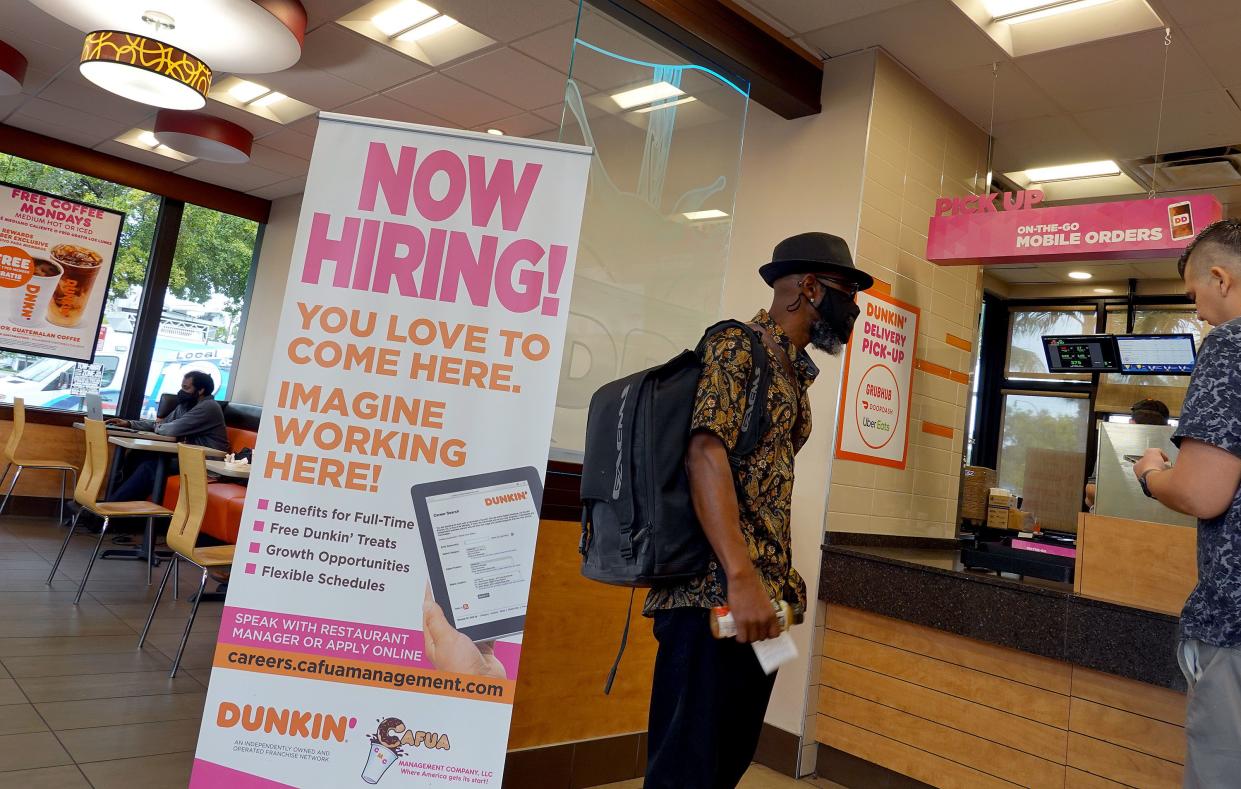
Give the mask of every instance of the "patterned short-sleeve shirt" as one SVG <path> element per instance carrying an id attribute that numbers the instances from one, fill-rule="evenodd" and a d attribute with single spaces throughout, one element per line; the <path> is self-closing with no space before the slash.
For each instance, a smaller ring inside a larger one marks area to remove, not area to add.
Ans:
<path id="1" fill-rule="evenodd" d="M 1198 583 L 1186 601 L 1181 618 L 1182 636 L 1220 647 L 1241 647 L 1241 493 L 1240 489 L 1225 513 L 1218 517 L 1198 522 L 1197 547 Z M 1217 326 L 1203 342 L 1196 368 L 1191 379 L 1173 441 L 1180 447 L 1183 438 L 1197 439 L 1241 457 L 1241 318 Z"/>
<path id="2" fill-rule="evenodd" d="M 791 378 L 782 360 L 767 346 L 770 376 L 767 403 L 772 425 L 755 450 L 733 466 L 740 516 L 740 525 L 750 556 L 770 597 L 786 601 L 801 613 L 806 609 L 806 585 L 791 563 L 790 513 L 794 475 L 794 456 L 811 434 L 811 415 L 807 389 L 819 372 L 806 353 L 794 346 L 766 311 L 760 311 L 751 323 L 765 329 L 787 355 L 794 372 Z M 705 345 L 703 362 L 690 429 L 716 435 L 730 451 L 739 439 L 746 398 L 746 387 L 753 365 L 751 342 L 740 328 L 730 328 L 713 335 Z M 680 584 L 652 589 L 647 598 L 644 613 L 680 607 L 713 607 L 727 603 L 726 576 L 718 561 L 711 560 L 707 574 Z"/>

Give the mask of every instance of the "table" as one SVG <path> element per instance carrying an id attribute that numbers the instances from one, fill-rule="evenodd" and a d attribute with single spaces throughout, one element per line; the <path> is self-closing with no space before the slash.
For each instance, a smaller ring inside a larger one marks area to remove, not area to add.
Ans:
<path id="1" fill-rule="evenodd" d="M 250 479 L 251 466 L 248 464 L 240 467 L 230 466 L 225 462 L 220 460 L 207 460 L 206 463 L 207 470 L 211 473 L 221 477 L 225 477 L 241 481 Z"/>
<path id="2" fill-rule="evenodd" d="M 176 438 L 172 436 L 168 436 L 149 431 L 136 431 L 131 429 L 121 428 L 107 427 L 107 432 L 110 437 L 124 437 L 154 441 L 173 443 L 177 442 Z M 76 422 L 72 425 L 74 429 L 84 430 L 86 425 L 82 422 Z"/>
<path id="3" fill-rule="evenodd" d="M 180 444 L 170 437 L 160 436 L 156 439 L 132 437 L 132 433 L 122 432 L 108 436 L 109 443 L 117 448 L 113 468 L 113 480 L 108 484 L 111 489 L 120 465 L 121 453 L 126 450 L 153 453 L 158 461 L 151 497 L 158 502 L 162 496 L 166 482 L 168 456 L 178 454 Z M 147 519 L 143 544 L 133 549 L 109 549 L 100 554 L 100 559 L 115 560 L 135 560 L 147 562 L 147 583 L 151 584 L 151 568 L 159 563 L 154 547 L 154 519 Z M 222 451 L 209 448 L 205 450 L 208 457 L 221 458 L 227 454 Z"/>

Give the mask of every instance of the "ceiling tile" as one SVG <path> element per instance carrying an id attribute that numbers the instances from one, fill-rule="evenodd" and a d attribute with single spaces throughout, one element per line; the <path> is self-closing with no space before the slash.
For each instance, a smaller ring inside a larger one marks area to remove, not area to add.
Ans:
<path id="1" fill-rule="evenodd" d="M 462 128 L 469 128 L 519 113 L 519 108 L 441 74 L 432 73 L 383 94 L 403 103 L 445 119 Z"/>
<path id="2" fill-rule="evenodd" d="M 499 96 L 524 109 L 529 110 L 544 106 L 564 96 L 567 75 L 551 68 L 513 49 L 504 47 L 446 69 L 443 73 L 482 91 Z"/>
<path id="3" fill-rule="evenodd" d="M 1024 57 L 1016 61 L 1019 68 L 1048 93 L 1067 111 L 1076 112 L 1119 106 L 1159 98 L 1163 76 L 1164 48 L 1162 31 L 1147 32 Z M 1188 46 L 1177 46 L 1175 42 L 1168 51 L 1167 96 L 1206 90 L 1219 85 L 1201 58 Z"/>
<path id="4" fill-rule="evenodd" d="M 1058 115 L 997 124 L 995 129 L 994 168 L 996 172 L 1008 172 L 1028 168 L 1110 158 L 1115 153 L 1094 139 L 1068 116 Z"/>
<path id="5" fill-rule="evenodd" d="M 216 116 L 240 125 L 250 131 L 256 139 L 286 128 L 281 124 L 214 100 L 209 99 L 204 111 Z"/>
<path id="6" fill-rule="evenodd" d="M 401 84 L 427 72 L 426 66 L 339 25 L 328 24 L 308 35 L 305 40 L 301 64 L 324 71 L 355 84 L 379 91 Z"/>
<path id="7" fill-rule="evenodd" d="M 440 117 L 398 101 L 386 95 L 375 95 L 339 109 L 340 113 L 365 117 L 429 125 L 453 127 L 453 124 Z"/>
<path id="8" fill-rule="evenodd" d="M 264 144 L 257 143 L 252 146 L 251 163 L 261 168 L 272 171 L 287 177 L 298 177 L 305 176 L 309 163 L 307 159 L 291 155 Z"/>
<path id="9" fill-rule="evenodd" d="M 808 33 L 802 36 L 808 43 L 833 57 L 874 46 L 882 46 L 895 58 L 917 75 L 940 69 L 955 69 L 987 64 L 1006 59 L 1008 55 L 952 3 L 945 0 L 918 0 L 910 3 Z"/>
<path id="10" fill-rule="evenodd" d="M 912 0 L 832 0 L 828 2 L 808 2 L 804 0 L 749 0 L 743 4 L 772 16 L 796 33 L 805 33 L 907 4 Z"/>
<path id="11" fill-rule="evenodd" d="M 1215 78 L 1225 85 L 1241 85 L 1241 59 L 1237 55 L 1237 45 L 1241 38 L 1241 15 L 1233 19 L 1222 19 L 1203 24 L 1185 28 L 1182 32 L 1183 41 L 1173 43 L 1174 48 L 1179 42 L 1182 46 L 1187 42 L 1203 59 Z"/>
<path id="12" fill-rule="evenodd" d="M 110 136 L 97 133 L 89 127 L 70 126 L 53 123 L 41 118 L 23 114 L 19 112 L 9 117 L 5 122 L 9 125 L 20 128 L 58 140 L 86 147 L 93 147 L 105 139 L 110 139 Z"/>
<path id="13" fill-rule="evenodd" d="M 87 109 L 91 114 L 134 127 L 153 117 L 157 108 L 126 99 L 101 89 L 86 80 L 74 69 L 61 74 L 39 92 L 39 98 L 67 107 L 77 109 Z"/>
<path id="14" fill-rule="evenodd" d="M 549 130 L 558 128 L 559 124 L 558 120 L 554 123 L 538 115 L 529 113 L 524 113 L 517 116 L 499 120 L 476 128 L 477 131 L 485 131 L 489 128 L 497 128 L 509 136 L 520 137 L 533 137 Z"/>
<path id="15" fill-rule="evenodd" d="M 935 93 L 984 130 L 990 127 L 993 89 L 995 97 L 995 122 L 1000 123 L 1061 113 L 1062 109 L 1040 88 L 1010 63 L 1001 63 L 998 78 L 994 76 L 990 64 L 955 70 L 935 70 L 919 75 L 923 82 Z"/>
<path id="16" fill-rule="evenodd" d="M 14 112 L 26 101 L 32 96 L 24 93 L 19 94 L 0 96 L 0 121 L 3 121 L 10 113 Z"/>
<path id="17" fill-rule="evenodd" d="M 493 0 L 431 0 L 430 5 L 468 26 L 500 42 L 508 42 L 577 18 L 577 4 L 568 0 L 522 0 L 518 2 L 497 2 Z"/>
<path id="18" fill-rule="evenodd" d="M 312 31 L 325 24 L 344 16 L 355 9 L 365 4 L 366 0 L 301 0 L 302 4 L 306 8 L 308 19 L 307 30 Z"/>
<path id="19" fill-rule="evenodd" d="M 1221 21 L 1228 19 L 1241 18 L 1241 3 L 1232 0 L 1166 0 L 1161 0 L 1157 5 L 1156 9 L 1165 20 L 1169 18 L 1184 26 L 1200 23 Z"/>
<path id="20" fill-rule="evenodd" d="M 368 89 L 320 70 L 300 65 L 284 71 L 243 77 L 285 94 L 295 99 L 321 109 L 332 109 L 358 99 L 372 92 Z"/>
<path id="21" fill-rule="evenodd" d="M 272 185 L 253 190 L 249 193 L 261 198 L 271 200 L 302 193 L 305 188 L 305 177 L 300 177 L 278 182 Z"/>
<path id="22" fill-rule="evenodd" d="M 126 124 L 109 120 L 35 97 L 28 100 L 14 113 L 9 118 L 7 122 L 21 126 L 20 119 L 31 118 L 49 124 L 81 130 L 82 133 L 92 135 L 95 142 L 119 135 L 131 127 Z"/>
<path id="23" fill-rule="evenodd" d="M 165 170 L 172 171 L 178 170 L 187 164 L 179 160 L 164 156 L 109 139 L 94 147 L 98 152 L 110 154 L 131 161 Z"/>
<path id="24" fill-rule="evenodd" d="M 1165 102 L 1162 127 L 1159 131 L 1161 153 L 1241 143 L 1241 111 L 1226 92 L 1221 89 L 1170 97 Z M 1154 151 L 1159 112 L 1158 100 L 1076 114 L 1075 118 L 1084 129 L 1108 148 L 1110 158 L 1137 158 L 1151 155 Z"/>
<path id="25" fill-rule="evenodd" d="M 3 14 L 0 18 L 0 37 L 19 48 L 27 58 L 33 61 L 39 54 L 39 49 L 26 43 L 33 42 L 67 54 L 80 53 L 84 39 L 84 33 L 56 18 L 29 2 L 6 0 L 3 4 Z"/>
<path id="26" fill-rule="evenodd" d="M 571 59 L 574 79 L 592 89 L 611 89 L 651 80 L 652 72 L 650 68 L 607 56 L 582 46 L 574 54 L 574 34 L 576 27 L 573 23 L 567 23 L 513 43 L 512 47 L 557 70 L 568 70 Z M 646 62 L 663 63 L 679 63 L 683 61 L 627 29 L 595 13 L 582 21 L 582 40 L 620 56 Z"/>
<path id="27" fill-rule="evenodd" d="M 244 165 L 224 164 L 199 160 L 186 166 L 177 172 L 182 175 L 245 192 L 273 184 L 288 179 L 281 174 L 252 165 Z"/>
<path id="28" fill-rule="evenodd" d="M 311 157 L 314 143 L 314 138 L 301 133 L 291 128 L 285 128 L 261 138 L 261 143 L 265 146 L 288 155 L 307 160 Z"/>

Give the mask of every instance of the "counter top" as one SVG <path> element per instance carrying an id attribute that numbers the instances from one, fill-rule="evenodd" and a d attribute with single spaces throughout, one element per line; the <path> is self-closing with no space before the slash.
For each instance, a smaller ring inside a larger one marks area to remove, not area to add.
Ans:
<path id="1" fill-rule="evenodd" d="M 963 569 L 958 549 L 863 546 L 825 544 L 818 596 L 824 601 L 858 609 L 1177 690 L 1186 689 L 1175 655 L 1178 633 L 1178 617 L 1100 601 L 1075 594 L 1071 585 Z"/>

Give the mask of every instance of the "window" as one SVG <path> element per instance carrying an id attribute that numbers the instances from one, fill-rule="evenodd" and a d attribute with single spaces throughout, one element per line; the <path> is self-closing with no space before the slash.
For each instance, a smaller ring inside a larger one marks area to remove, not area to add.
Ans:
<path id="1" fill-rule="evenodd" d="M 130 358 L 136 351 L 133 340 L 151 263 L 151 250 L 163 201 L 158 195 L 9 155 L 0 153 L 0 180 L 127 212 L 98 340 L 93 373 L 98 376 L 105 413 L 115 413 L 125 387 L 141 387 L 141 415 L 152 416 L 161 394 L 178 390 L 184 374 L 196 369 L 210 373 L 215 380 L 218 399 L 226 399 L 232 386 L 233 359 L 240 336 L 259 225 L 252 220 L 194 205 L 184 205 L 149 369 L 134 372 L 134 381 L 125 380 Z M 83 412 L 82 388 L 72 385 L 84 366 L 68 361 L 0 351 L 0 403 L 22 396 L 28 405 Z"/>
<path id="2" fill-rule="evenodd" d="M 1058 380 L 1089 380 L 1091 376 L 1084 374 L 1051 373 L 1048 369 L 1041 339 L 1044 335 L 1083 335 L 1096 333 L 1096 314 L 1094 308 L 1066 308 L 1013 310 L 1010 315 L 1009 349 L 1007 359 L 1006 378 L 1013 380 L 1053 379 Z"/>
<path id="3" fill-rule="evenodd" d="M 121 314 L 121 304 L 140 299 L 161 201 L 157 195 L 13 156 L 0 153 L 0 180 L 25 186 L 69 198 L 126 212 L 113 278 L 96 347 L 96 364 L 103 367 L 103 382 L 100 389 L 106 413 L 114 413 L 122 385 L 132 337 L 132 323 Z M 16 353 L 0 353 L 0 402 L 9 402 L 14 397 L 22 397 L 27 405 L 75 411 L 85 410 L 82 397 L 74 392 L 72 381 L 78 363 Z"/>
<path id="4" fill-rule="evenodd" d="M 228 400 L 236 346 L 241 334 L 241 323 L 258 230 L 257 222 L 187 203 L 184 211 L 142 407 L 143 415 L 154 415 L 161 394 L 177 392 L 186 373 L 197 370 L 209 373 L 215 382 L 217 399 Z"/>
<path id="5" fill-rule="evenodd" d="M 1005 393 L 999 457 L 998 484 L 1025 497 L 1024 509 L 1035 514 L 1044 528 L 1074 532 L 1081 499 L 1078 493 L 1083 490 L 1087 432 L 1090 426 L 1090 400 L 1086 397 L 1024 393 Z"/>

